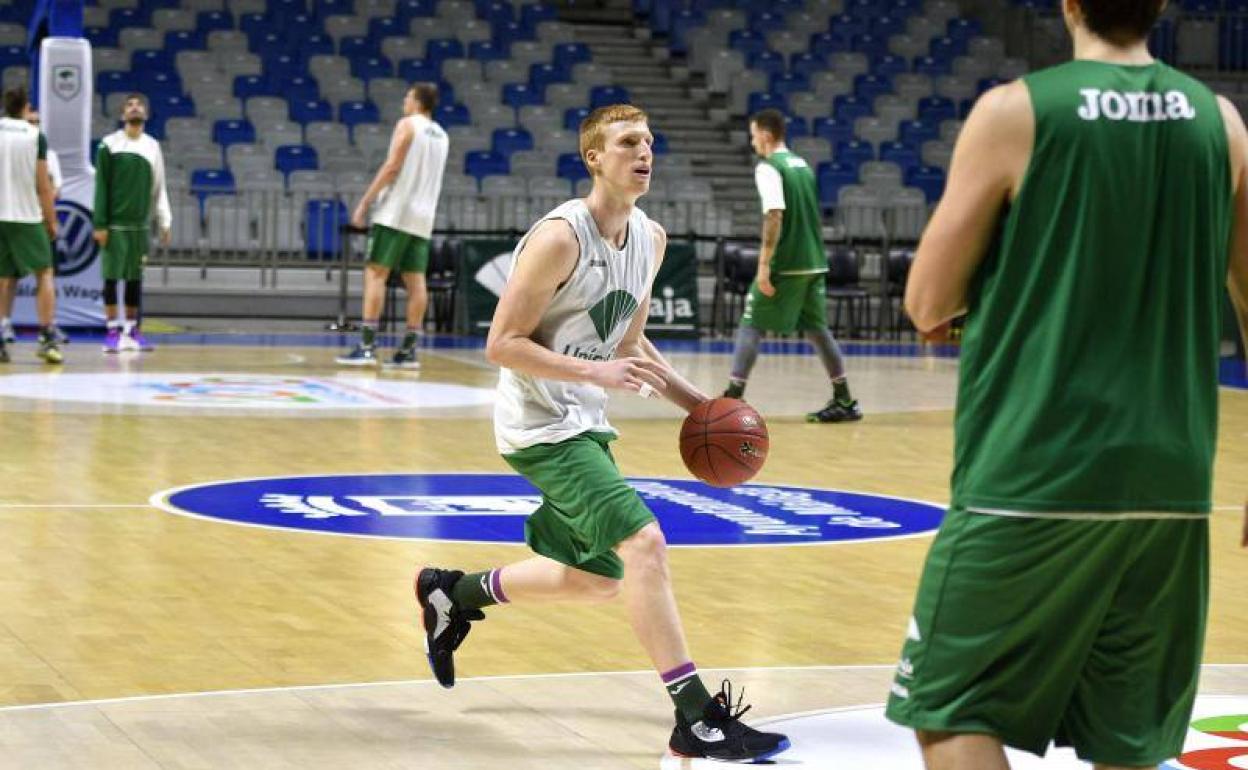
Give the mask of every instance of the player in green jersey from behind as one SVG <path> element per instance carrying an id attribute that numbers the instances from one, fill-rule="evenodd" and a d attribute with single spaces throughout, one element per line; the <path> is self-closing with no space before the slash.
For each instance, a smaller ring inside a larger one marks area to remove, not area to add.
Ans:
<path id="1" fill-rule="evenodd" d="M 1003 745 L 1042 755 L 1050 744 L 1068 745 L 1099 769 L 1151 768 L 1181 753 L 1197 690 L 1207 611 L 1212 470 L 1217 426 L 1221 299 L 1229 281 L 1243 322 L 1248 314 L 1248 132 L 1233 106 L 1193 78 L 1152 59 L 1145 44 L 1164 0 L 1064 0 L 1063 12 L 1074 41 L 1074 60 L 990 90 L 974 106 L 955 148 L 947 190 L 922 239 L 907 287 L 906 307 L 920 332 L 941 339 L 953 318 L 966 314 L 957 402 L 951 506 L 927 558 L 887 709 L 888 718 L 916 729 L 929 770 L 1008 768 Z"/>
<path id="2" fill-rule="evenodd" d="M 756 280 L 750 288 L 736 337 L 730 381 L 723 395 L 741 399 L 758 355 L 762 332 L 785 334 L 801 331 L 816 350 L 832 383 L 832 397 L 824 407 L 807 415 L 808 422 L 840 422 L 861 420 L 862 414 L 849 390 L 842 353 L 827 326 L 826 276 L 829 264 L 823 245 L 822 228 L 815 177 L 806 160 L 792 153 L 785 144 L 786 129 L 784 114 L 771 108 L 751 116 L 749 126 L 752 148 L 762 158 L 755 175 L 764 218 Z"/>

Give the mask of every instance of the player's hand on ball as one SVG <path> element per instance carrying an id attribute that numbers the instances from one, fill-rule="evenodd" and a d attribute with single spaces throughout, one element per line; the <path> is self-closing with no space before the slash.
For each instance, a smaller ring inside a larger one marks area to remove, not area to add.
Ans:
<path id="1" fill-rule="evenodd" d="M 107 229 L 102 230 L 96 230 L 93 235 L 93 238 L 100 247 L 106 247 L 109 239 L 109 233 Z"/>
<path id="2" fill-rule="evenodd" d="M 604 388 L 630 390 L 641 394 L 647 385 L 652 391 L 661 393 L 666 389 L 667 383 L 665 370 L 658 364 L 648 359 L 637 357 L 629 357 L 596 363 L 589 381 Z"/>

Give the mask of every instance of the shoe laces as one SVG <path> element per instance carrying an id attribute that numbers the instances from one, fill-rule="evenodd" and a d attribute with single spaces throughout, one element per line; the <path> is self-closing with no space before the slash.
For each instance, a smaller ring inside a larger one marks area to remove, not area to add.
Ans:
<path id="1" fill-rule="evenodd" d="M 450 643 L 452 651 L 457 650 L 464 640 L 470 630 L 470 622 L 484 620 L 485 616 L 481 609 L 462 610 L 457 607 L 452 607 L 449 614 L 450 626 Z"/>
<path id="2" fill-rule="evenodd" d="M 722 723 L 737 722 L 753 707 L 748 704 L 741 708 L 744 697 L 745 687 L 741 688 L 735 704 L 732 699 L 733 690 L 731 681 L 724 678 L 721 682 L 721 689 L 713 698 L 713 702 L 720 708 L 716 709 L 722 713 L 715 720 Z"/>

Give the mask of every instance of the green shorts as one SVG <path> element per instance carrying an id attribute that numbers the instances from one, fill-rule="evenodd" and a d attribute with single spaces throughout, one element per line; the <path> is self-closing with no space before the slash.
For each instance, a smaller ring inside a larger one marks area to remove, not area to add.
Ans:
<path id="1" fill-rule="evenodd" d="M 375 223 L 370 230 L 367 248 L 369 262 L 403 273 L 425 273 L 428 267 L 430 248 L 430 240 Z"/>
<path id="2" fill-rule="evenodd" d="M 798 331 L 827 328 L 826 272 L 810 274 L 784 275 L 772 275 L 772 282 L 776 291 L 774 296 L 768 297 L 759 290 L 756 282 L 752 284 L 747 295 L 741 325 L 779 334 L 786 334 Z"/>
<path id="3" fill-rule="evenodd" d="M 150 248 L 150 234 L 148 228 L 122 229 L 110 227 L 106 246 L 102 250 L 102 276 L 105 280 L 138 281 L 143 280 L 143 271 Z"/>
<path id="4" fill-rule="evenodd" d="M 542 504 L 525 522 L 525 541 L 538 554 L 579 569 L 614 579 L 621 579 L 624 573 L 622 560 L 612 549 L 656 518 L 619 472 L 608 446 L 614 435 L 602 433 L 585 433 L 561 442 L 536 445 L 503 456 L 507 463 L 542 492 Z"/>
<path id="5" fill-rule="evenodd" d="M 53 266 L 53 254 L 50 240 L 42 223 L 7 222 L 0 222 L 0 278 L 20 278 L 28 274 L 41 272 Z"/>
<path id="6" fill-rule="evenodd" d="M 991 734 L 1012 747 L 1042 755 L 1051 741 L 1073 747 L 1083 761 L 1133 767 L 1156 765 L 1181 753 L 1196 693 L 1206 620 L 1209 566 L 1207 519 L 1080 520 L 997 516 L 950 510 L 929 552 L 887 709 L 890 720 L 923 731 Z"/>

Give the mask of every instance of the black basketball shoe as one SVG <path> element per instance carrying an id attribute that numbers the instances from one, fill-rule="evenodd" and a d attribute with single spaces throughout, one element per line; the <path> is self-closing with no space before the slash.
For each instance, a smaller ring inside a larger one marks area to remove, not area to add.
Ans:
<path id="1" fill-rule="evenodd" d="M 846 402 L 839 401 L 834 398 L 827 403 L 822 409 L 806 415 L 806 421 L 812 423 L 833 423 L 857 421 L 862 419 L 863 415 L 856 400 Z"/>
<path id="2" fill-rule="evenodd" d="M 464 610 L 455 604 L 451 596 L 451 589 L 463 575 L 462 571 L 424 568 L 418 571 L 415 582 L 415 592 L 422 611 L 422 620 L 425 633 L 425 648 L 430 666 L 437 681 L 445 688 L 453 688 L 455 681 L 453 653 L 460 646 L 470 630 L 470 621 L 483 620 L 485 616 L 481 610 Z"/>
<path id="3" fill-rule="evenodd" d="M 680 711 L 676 710 L 676 724 L 669 742 L 669 747 L 674 754 L 690 758 L 705 758 L 733 762 L 760 762 L 789 749 L 790 745 L 788 738 L 782 734 L 761 732 L 743 724 L 740 719 L 751 707 L 740 708 L 745 689 L 734 705 L 731 698 L 732 690 L 730 681 L 724 679 L 720 691 L 705 706 L 702 719 L 691 724 L 684 718 Z"/>

